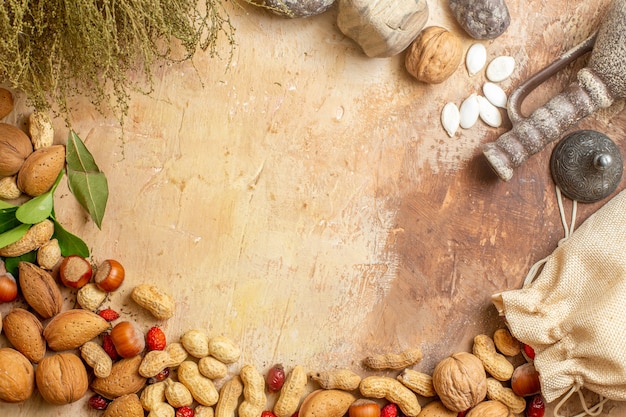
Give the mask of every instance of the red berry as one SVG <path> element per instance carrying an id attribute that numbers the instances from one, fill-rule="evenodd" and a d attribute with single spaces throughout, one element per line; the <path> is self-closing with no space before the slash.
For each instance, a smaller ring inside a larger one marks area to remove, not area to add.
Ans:
<path id="1" fill-rule="evenodd" d="M 523 348 L 524 352 L 528 358 L 533 359 L 535 358 L 535 354 L 534 349 L 530 346 L 526 344 L 523 344 Z"/>
<path id="2" fill-rule="evenodd" d="M 105 398 L 97 394 L 89 398 L 88 403 L 91 408 L 98 410 L 105 410 L 108 406 L 109 402 L 110 401 Z"/>
<path id="3" fill-rule="evenodd" d="M 266 410 L 261 413 L 261 417 L 276 417 L 276 416 L 272 411 Z"/>
<path id="4" fill-rule="evenodd" d="M 161 328 L 157 326 L 152 326 L 148 331 L 146 337 L 146 343 L 149 351 L 156 350 L 164 350 L 166 345 L 166 337 L 164 333 Z"/>
<path id="5" fill-rule="evenodd" d="M 103 309 L 98 312 L 98 314 L 108 322 L 111 322 L 119 318 L 119 315 L 116 311 L 112 309 Z"/>
<path id="6" fill-rule="evenodd" d="M 465 417 L 466 413 L 467 415 L 468 410 L 464 410 L 466 411 L 462 411 L 458 413 L 457 417 Z"/>
<path id="7" fill-rule="evenodd" d="M 103 348 L 112 360 L 116 360 L 119 359 L 119 355 L 116 350 L 111 337 L 110 334 L 105 334 L 103 337 L 103 345 L 102 343 Z"/>
<path id="8" fill-rule="evenodd" d="M 387 403 L 381 410 L 380 417 L 398 417 L 399 414 L 398 407 L 395 403 Z"/>
<path id="9" fill-rule="evenodd" d="M 284 383 L 285 379 L 285 372 L 282 364 L 276 364 L 269 370 L 266 376 L 266 382 L 270 393 L 277 392 L 281 389 Z"/>
<path id="10" fill-rule="evenodd" d="M 169 377 L 170 373 L 170 368 L 166 367 L 155 376 L 148 379 L 148 384 L 152 384 L 154 383 L 163 381 Z"/>
<path id="11" fill-rule="evenodd" d="M 193 409 L 192 408 L 187 406 L 182 406 L 184 407 L 181 407 L 176 410 L 175 417 L 193 417 L 195 413 Z"/>
<path id="12" fill-rule="evenodd" d="M 541 395 L 539 394 L 533 396 L 531 400 L 528 404 L 526 410 L 526 417 L 543 417 L 545 413 L 545 404 Z"/>

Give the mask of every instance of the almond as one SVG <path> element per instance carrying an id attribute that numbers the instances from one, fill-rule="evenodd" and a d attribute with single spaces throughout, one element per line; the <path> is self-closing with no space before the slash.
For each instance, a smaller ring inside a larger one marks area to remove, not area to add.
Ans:
<path id="1" fill-rule="evenodd" d="M 109 328 L 109 324 L 105 319 L 90 311 L 82 309 L 72 309 L 57 314 L 47 325 L 44 330 L 43 334 L 51 350 L 58 351 L 69 350 L 77 348 L 94 338 Z"/>
<path id="2" fill-rule="evenodd" d="M 58 286 L 51 274 L 39 267 L 29 262 L 21 262 L 18 264 L 19 272 L 19 280 L 21 291 L 27 303 L 44 319 L 51 318 L 60 312 L 62 307 L 62 296 Z"/>
<path id="3" fill-rule="evenodd" d="M 33 153 L 33 149 L 30 138 L 20 129 L 12 125 L 5 123 L 0 123 L 0 177 L 16 175 L 20 170 L 28 157 Z"/>
<path id="4" fill-rule="evenodd" d="M 119 397 L 110 403 L 104 412 L 103 417 L 144 417 L 144 411 L 138 395 L 133 393 Z"/>
<path id="5" fill-rule="evenodd" d="M 65 146 L 61 145 L 54 145 L 38 149 L 27 157 L 18 173 L 18 187 L 26 194 L 33 197 L 40 195 L 50 190 L 64 166 L 65 162 Z"/>
<path id="6" fill-rule="evenodd" d="M 17 257 L 25 254 L 37 249 L 49 241 L 54 232 L 54 224 L 51 220 L 47 219 L 31 226 L 24 236 L 17 241 L 0 249 L 0 256 L 5 257 Z"/>
<path id="7" fill-rule="evenodd" d="M 26 357 L 16 350 L 11 348 L 0 348 L 0 400 L 11 403 L 22 402 L 28 399 L 32 395 L 35 384 L 35 372 L 33 366 Z"/>
<path id="8" fill-rule="evenodd" d="M 88 388 L 88 377 L 86 369 L 82 361 L 76 354 L 68 352 L 47 356 L 38 364 L 36 371 L 36 382 L 38 390 L 45 401 L 52 404 L 59 405 L 68 404 L 76 401 L 82 398 L 85 394 Z"/>
<path id="9" fill-rule="evenodd" d="M 91 385 L 91 389 L 96 393 L 108 399 L 114 399 L 129 394 L 136 393 L 145 386 L 147 379 L 141 376 L 138 371 L 142 358 L 141 354 L 134 357 L 120 360 L 114 363 L 110 375 L 105 378 L 95 378 Z"/>
<path id="10" fill-rule="evenodd" d="M 33 363 L 37 363 L 42 360 L 46 352 L 46 343 L 43 334 L 43 326 L 37 317 L 27 310 L 20 308 L 13 308 L 2 320 L 4 332 L 11 345 Z"/>

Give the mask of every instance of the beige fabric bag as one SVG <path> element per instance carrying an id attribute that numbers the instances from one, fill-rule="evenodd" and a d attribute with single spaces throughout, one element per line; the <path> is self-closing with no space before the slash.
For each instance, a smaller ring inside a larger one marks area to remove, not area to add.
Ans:
<path id="1" fill-rule="evenodd" d="M 512 334 L 519 340 L 535 349 L 535 366 L 540 375 L 543 396 L 548 403 L 564 395 L 568 396 L 583 387 L 608 399 L 626 401 L 626 191 L 622 191 L 591 216 L 574 232 L 561 241 L 556 250 L 541 262 L 542 269 L 532 270 L 528 278 L 534 278 L 521 289 L 502 292 L 493 296 L 493 303 L 506 318 Z M 559 193 L 559 204 L 563 212 Z"/>

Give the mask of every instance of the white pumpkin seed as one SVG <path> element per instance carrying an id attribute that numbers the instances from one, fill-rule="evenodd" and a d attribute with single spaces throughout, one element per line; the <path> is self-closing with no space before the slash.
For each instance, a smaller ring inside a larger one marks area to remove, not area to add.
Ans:
<path id="1" fill-rule="evenodd" d="M 487 56 L 487 52 L 485 46 L 480 43 L 473 43 L 468 50 L 466 56 L 466 66 L 470 77 L 482 70 L 486 63 Z"/>
<path id="2" fill-rule="evenodd" d="M 478 96 L 474 93 L 464 100 L 460 107 L 460 127 L 464 129 L 471 128 L 475 124 L 479 117 L 479 103 L 477 98 Z"/>
<path id="3" fill-rule="evenodd" d="M 479 104 L 479 115 L 481 119 L 488 125 L 492 127 L 499 127 L 502 123 L 502 116 L 499 109 L 490 102 L 484 97 L 480 96 L 476 96 Z"/>
<path id="4" fill-rule="evenodd" d="M 487 67 L 486 74 L 488 80 L 494 82 L 500 82 L 506 79 L 511 76 L 515 68 L 515 61 L 513 57 L 509 56 L 500 56 L 495 58 L 491 61 Z"/>
<path id="5" fill-rule="evenodd" d="M 448 102 L 442 109 L 441 117 L 441 121 L 444 129 L 450 137 L 454 137 L 455 134 L 459 127 L 460 123 L 460 113 L 458 107 L 453 102 Z"/>
<path id="6" fill-rule="evenodd" d="M 492 104 L 497 107 L 506 108 L 508 100 L 507 95 L 501 87 L 494 83 L 490 82 L 486 82 L 483 86 L 483 92 L 486 99 Z"/>

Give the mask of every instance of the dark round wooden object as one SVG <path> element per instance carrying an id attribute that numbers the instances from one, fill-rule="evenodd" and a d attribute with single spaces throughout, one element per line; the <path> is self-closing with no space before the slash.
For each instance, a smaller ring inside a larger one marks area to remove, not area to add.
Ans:
<path id="1" fill-rule="evenodd" d="M 574 200 L 585 203 L 590 203 L 598 201 L 610 195 L 617 187 L 621 179 L 623 171 L 623 160 L 619 149 L 609 137 L 599 132 L 591 130 L 580 130 L 571 133 L 564 137 L 556 146 L 551 155 L 550 166 L 553 179 L 564 195 Z"/>

